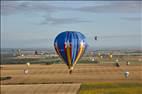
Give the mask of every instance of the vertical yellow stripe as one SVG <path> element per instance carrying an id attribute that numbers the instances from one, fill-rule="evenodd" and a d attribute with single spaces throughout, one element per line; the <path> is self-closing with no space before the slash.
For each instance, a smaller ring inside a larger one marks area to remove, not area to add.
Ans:
<path id="1" fill-rule="evenodd" d="M 74 63 L 74 66 L 76 64 L 83 52 L 84 48 L 83 46 L 80 46 L 80 50 Z"/>
<path id="2" fill-rule="evenodd" d="M 71 60 L 70 51 L 70 47 L 67 47 L 67 58 L 69 59 L 67 59 L 69 63 L 69 66 L 71 66 Z"/>

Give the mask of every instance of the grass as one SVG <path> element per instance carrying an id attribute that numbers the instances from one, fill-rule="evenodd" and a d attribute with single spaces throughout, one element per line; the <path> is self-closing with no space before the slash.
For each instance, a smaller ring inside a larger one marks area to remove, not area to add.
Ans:
<path id="1" fill-rule="evenodd" d="M 0 81 L 4 80 L 8 80 L 12 78 L 13 77 L 7 76 L 5 77 L 0 77 Z"/>
<path id="2" fill-rule="evenodd" d="M 142 83 L 108 83 L 104 82 L 106 83 L 93 83 L 95 84 L 91 83 L 86 83 L 82 84 L 78 93 L 79 94 L 142 94 Z"/>

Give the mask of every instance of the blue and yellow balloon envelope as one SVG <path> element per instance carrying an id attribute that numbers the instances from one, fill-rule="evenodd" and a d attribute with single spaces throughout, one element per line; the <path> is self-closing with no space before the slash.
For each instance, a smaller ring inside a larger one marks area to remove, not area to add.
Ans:
<path id="1" fill-rule="evenodd" d="M 64 62 L 65 62 L 69 69 L 70 70 L 69 73 L 72 73 L 72 71 L 75 65 L 78 61 L 85 51 L 87 46 L 86 39 L 84 35 L 82 33 L 73 31 L 66 31 L 64 32 L 63 32 L 56 36 L 58 37 L 55 38 L 54 45 L 55 49 L 57 53 Z"/>

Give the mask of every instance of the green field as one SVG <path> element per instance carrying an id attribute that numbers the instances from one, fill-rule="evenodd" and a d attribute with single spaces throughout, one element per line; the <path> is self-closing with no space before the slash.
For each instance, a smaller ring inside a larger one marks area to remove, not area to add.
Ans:
<path id="1" fill-rule="evenodd" d="M 142 94 L 142 83 L 105 83 L 101 82 L 103 83 L 93 83 L 95 84 L 91 83 L 86 83 L 82 84 L 78 93 L 79 94 Z"/>

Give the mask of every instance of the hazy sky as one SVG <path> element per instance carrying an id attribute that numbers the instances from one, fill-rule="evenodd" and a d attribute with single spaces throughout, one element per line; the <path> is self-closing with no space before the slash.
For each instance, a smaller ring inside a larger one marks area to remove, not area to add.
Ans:
<path id="1" fill-rule="evenodd" d="M 142 1 L 2 1 L 1 4 L 1 46 L 5 48 L 46 48 L 53 47 L 53 41 L 57 34 L 64 31 L 77 31 L 82 32 L 86 36 L 89 47 L 99 48 L 103 48 L 107 47 L 108 48 L 115 47 L 120 48 L 118 47 L 125 48 L 140 48 L 142 45 L 142 38 L 141 40 L 142 34 Z M 94 36 L 99 36 L 97 41 L 94 40 Z"/>

